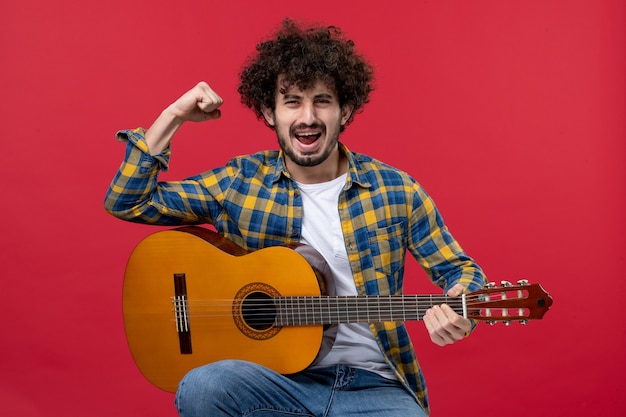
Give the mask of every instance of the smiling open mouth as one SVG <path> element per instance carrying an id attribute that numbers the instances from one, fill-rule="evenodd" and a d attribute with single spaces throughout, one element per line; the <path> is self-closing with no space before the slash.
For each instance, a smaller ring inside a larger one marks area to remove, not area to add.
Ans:
<path id="1" fill-rule="evenodd" d="M 318 140 L 321 137 L 322 133 L 320 132 L 301 132 L 299 133 L 295 133 L 294 135 L 297 140 L 302 143 L 306 145 L 311 144 Z"/>

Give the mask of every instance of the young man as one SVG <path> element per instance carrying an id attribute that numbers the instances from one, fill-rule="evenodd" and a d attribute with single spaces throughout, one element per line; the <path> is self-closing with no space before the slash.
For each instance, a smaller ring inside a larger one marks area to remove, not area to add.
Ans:
<path id="1" fill-rule="evenodd" d="M 335 27 L 302 27 L 286 19 L 276 37 L 258 44 L 256 54 L 242 72 L 239 90 L 243 102 L 276 133 L 280 149 L 235 158 L 225 165 L 180 182 L 156 182 L 159 171 L 167 168 L 172 137 L 186 121 L 200 122 L 219 118 L 222 99 L 206 82 L 199 83 L 164 110 L 148 130 L 121 131 L 117 137 L 127 141 L 127 154 L 106 195 L 105 209 L 123 220 L 159 225 L 212 224 L 219 233 L 248 250 L 302 241 L 321 252 L 331 269 L 338 295 L 401 295 L 406 250 L 418 260 L 433 281 L 452 296 L 481 288 L 485 281 L 481 269 L 462 250 L 444 224 L 431 198 L 411 176 L 365 155 L 352 153 L 339 140 L 340 134 L 368 101 L 372 86 L 373 69 L 354 49 L 354 45 Z M 425 383 L 405 326 L 399 322 L 339 325 L 331 351 L 302 372 L 283 376 L 256 364 L 239 361 L 221 361 L 192 370 L 180 383 L 175 402 L 181 416 L 299 415 L 304 416 L 424 416 L 429 410 Z M 423 320 L 434 344 L 447 345 L 468 336 L 473 324 L 444 304 L 428 310 Z"/>

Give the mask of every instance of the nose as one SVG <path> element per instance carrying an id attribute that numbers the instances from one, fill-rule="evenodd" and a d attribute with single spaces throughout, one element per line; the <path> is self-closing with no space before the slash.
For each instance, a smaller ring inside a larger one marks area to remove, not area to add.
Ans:
<path id="1" fill-rule="evenodd" d="M 314 104 L 311 102 L 305 102 L 302 106 L 301 118 L 301 122 L 305 124 L 310 125 L 316 122 L 317 118 L 316 117 L 316 110 Z"/>

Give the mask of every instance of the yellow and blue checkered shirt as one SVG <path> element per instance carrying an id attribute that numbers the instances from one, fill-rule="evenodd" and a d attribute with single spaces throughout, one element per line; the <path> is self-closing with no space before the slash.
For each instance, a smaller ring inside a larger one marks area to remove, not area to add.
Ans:
<path id="1" fill-rule="evenodd" d="M 118 139 L 127 141 L 126 156 L 106 195 L 105 208 L 116 217 L 135 222 L 161 225 L 212 224 L 221 235 L 249 250 L 298 242 L 301 235 L 303 210 L 300 193 L 285 166 L 283 153 L 276 151 L 266 151 L 234 158 L 224 166 L 181 181 L 171 182 L 157 182 L 158 173 L 168 167 L 170 148 L 156 156 L 149 155 L 142 129 L 118 132 Z M 348 256 L 358 293 L 362 295 L 398 295 L 402 292 L 406 250 L 412 254 L 435 284 L 446 290 L 460 282 L 471 292 L 483 287 L 485 278 L 479 266 L 467 256 L 449 232 L 432 200 L 418 183 L 407 174 L 368 156 L 351 152 L 341 143 L 340 150 L 346 155 L 349 165 L 347 180 L 339 199 L 338 206 Z M 385 356 L 400 380 L 428 412 L 429 408 L 425 382 L 405 325 L 401 321 L 370 324 L 371 329 Z"/>

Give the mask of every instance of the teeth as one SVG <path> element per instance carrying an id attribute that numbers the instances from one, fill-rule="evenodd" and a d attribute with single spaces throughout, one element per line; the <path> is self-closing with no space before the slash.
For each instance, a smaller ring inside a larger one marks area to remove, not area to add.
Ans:
<path id="1" fill-rule="evenodd" d="M 305 144 L 309 145 L 314 143 L 321 137 L 321 133 L 319 132 L 300 132 L 302 133 L 297 133 L 295 134 L 295 138 L 302 143 Z"/>

